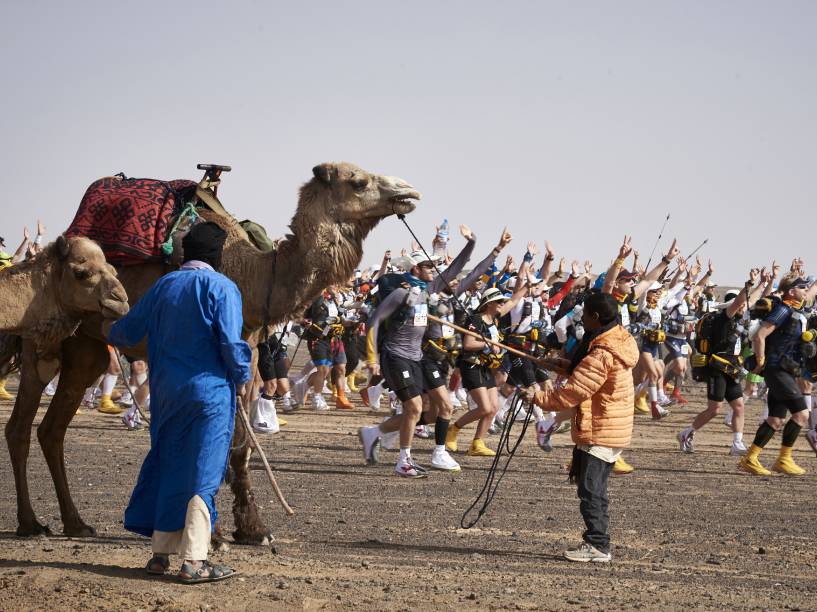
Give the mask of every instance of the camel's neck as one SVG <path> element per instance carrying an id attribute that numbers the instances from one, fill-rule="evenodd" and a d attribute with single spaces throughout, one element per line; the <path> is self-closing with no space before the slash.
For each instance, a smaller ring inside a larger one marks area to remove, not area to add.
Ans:
<path id="1" fill-rule="evenodd" d="M 65 331 L 76 327 L 78 319 L 64 311 L 59 303 L 55 288 L 58 282 L 53 266 L 47 264 L 35 267 L 32 263 L 24 264 L 0 273 L 0 297 L 3 301 L 3 305 L 0 309 L 0 329 L 23 336 L 37 339 L 38 344 L 48 344 L 52 338 L 64 337 Z"/>
<path id="2" fill-rule="evenodd" d="M 253 321 L 244 321 L 248 327 L 259 327 L 267 316 L 271 324 L 288 319 L 301 313 L 328 286 L 346 282 L 360 261 L 362 254 L 363 231 L 357 227 L 333 225 L 329 227 L 317 228 L 306 238 L 291 235 L 279 244 L 273 274 L 270 265 L 257 266 L 256 287 L 266 287 L 267 295 L 262 296 L 255 292 L 259 298 L 265 298 L 266 309 L 257 309 L 258 318 Z"/>

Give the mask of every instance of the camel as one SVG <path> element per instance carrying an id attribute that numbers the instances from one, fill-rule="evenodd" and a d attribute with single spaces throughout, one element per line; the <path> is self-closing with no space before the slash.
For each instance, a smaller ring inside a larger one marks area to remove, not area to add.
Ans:
<path id="1" fill-rule="evenodd" d="M 351 163 L 323 163 L 313 168 L 313 177 L 301 187 L 296 211 L 290 223 L 291 233 L 279 242 L 275 253 L 262 253 L 244 239 L 236 221 L 205 211 L 202 216 L 221 225 L 228 233 L 223 255 L 222 271 L 237 284 L 242 294 L 245 337 L 253 346 L 262 327 L 298 316 L 328 286 L 348 281 L 361 259 L 363 240 L 380 220 L 391 215 L 411 213 L 421 195 L 403 179 L 369 173 Z M 80 332 L 62 343 L 62 369 L 59 384 L 46 415 L 47 426 L 38 428 L 38 437 L 46 457 L 56 489 L 65 536 L 94 536 L 94 529 L 83 522 L 70 495 L 63 459 L 63 447 L 65 432 L 86 388 L 102 373 L 108 362 L 107 352 L 101 339 L 99 319 L 89 318 L 80 326 Z M 26 477 L 26 468 L 31 424 L 45 383 L 32 373 L 36 370 L 36 354 L 23 347 L 20 388 L 12 417 L 6 432 L 15 478 L 18 512 L 18 535 L 29 536 L 51 532 L 38 522 L 30 502 Z M 236 542 L 262 544 L 271 542 L 271 534 L 259 517 L 251 486 L 249 463 L 251 451 L 242 426 L 237 423 L 230 462 L 230 486 L 235 496 L 233 511 L 236 528 L 233 535 Z M 120 280 L 135 303 L 159 277 L 171 269 L 160 264 L 145 264 L 120 268 Z M 126 351 L 136 357 L 144 358 L 144 346 Z"/>
<path id="2" fill-rule="evenodd" d="M 0 276 L 0 331 L 21 337 L 32 342 L 41 362 L 53 363 L 62 341 L 74 333 L 83 318 L 90 313 L 100 313 L 103 317 L 117 319 L 128 312 L 127 294 L 116 276 L 114 268 L 108 264 L 100 247 L 88 238 L 67 238 L 60 236 L 35 257 L 5 270 Z"/>

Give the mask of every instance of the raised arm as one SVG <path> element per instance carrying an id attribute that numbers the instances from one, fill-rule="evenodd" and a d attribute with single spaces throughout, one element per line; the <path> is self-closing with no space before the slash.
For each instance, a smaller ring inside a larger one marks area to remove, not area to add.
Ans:
<path id="1" fill-rule="evenodd" d="M 549 278 L 551 265 L 555 257 L 551 244 L 546 239 L 545 244 L 545 257 L 542 265 L 539 271 L 539 278 L 540 278 L 546 281 Z"/>
<path id="2" fill-rule="evenodd" d="M 523 258 L 523 262 L 517 274 L 517 281 L 514 292 L 509 300 L 499 308 L 498 316 L 502 317 L 513 309 L 513 308 L 525 294 L 527 290 L 527 274 L 530 268 L 530 265 L 536 253 L 536 244 L 533 242 L 529 242 L 527 252 Z"/>
<path id="3" fill-rule="evenodd" d="M 503 249 L 511 242 L 512 238 L 506 227 L 503 231 L 498 243 L 484 260 L 481 261 L 466 277 L 462 279 L 458 285 L 455 296 L 458 297 L 473 286 L 491 267 Z"/>
<path id="4" fill-rule="evenodd" d="M 651 284 L 659 279 L 671 262 L 680 252 L 677 246 L 677 239 L 673 239 L 670 249 L 662 256 L 661 261 L 640 280 L 634 289 L 636 300 L 644 293 Z"/>
<path id="5" fill-rule="evenodd" d="M 612 294 L 618 276 L 626 258 L 633 250 L 630 244 L 631 237 L 625 235 L 624 240 L 619 249 L 618 256 L 607 271 L 602 288 L 602 293 Z"/>
<path id="6" fill-rule="evenodd" d="M 460 252 L 448 266 L 445 270 L 440 273 L 429 285 L 429 293 L 439 292 L 449 284 L 462 270 L 468 261 L 469 261 L 475 247 L 476 237 L 470 229 L 464 225 L 460 225 L 460 234 L 466 239 L 466 244 Z"/>

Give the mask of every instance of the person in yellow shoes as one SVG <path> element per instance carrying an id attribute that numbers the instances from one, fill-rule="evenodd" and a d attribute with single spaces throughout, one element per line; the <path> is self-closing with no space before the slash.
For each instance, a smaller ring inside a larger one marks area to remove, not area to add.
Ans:
<path id="1" fill-rule="evenodd" d="M 618 303 L 610 294 L 594 293 L 585 298 L 582 318 L 585 333 L 566 370 L 567 378 L 562 388 L 547 387 L 533 396 L 533 401 L 545 410 L 567 411 L 572 417 L 571 435 L 575 444 L 570 472 L 570 480 L 577 484 L 581 513 L 586 525 L 582 545 L 563 553 L 568 560 L 579 562 L 610 562 L 610 549 L 607 483 L 614 464 L 631 440 L 634 419 L 632 407 L 634 391 L 632 371 L 639 359 L 639 350 L 635 340 L 618 321 Z"/>
<path id="2" fill-rule="evenodd" d="M 2 378 L 0 381 L 0 400 L 5 401 L 11 401 L 15 399 L 15 396 L 8 392 L 5 387 L 6 383 L 6 378 Z"/>
<path id="3" fill-rule="evenodd" d="M 125 409 L 114 402 L 112 395 L 119 375 L 120 369 L 113 347 L 108 346 L 109 356 L 109 366 L 107 371 L 102 380 L 101 388 L 102 394 L 96 411 L 106 414 L 120 415 Z"/>
<path id="4" fill-rule="evenodd" d="M 457 439 L 460 429 L 473 422 L 477 422 L 475 434 L 467 454 L 471 456 L 493 457 L 497 453 L 485 445 L 484 439 L 499 408 L 499 397 L 494 373 L 502 363 L 502 354 L 495 346 L 469 335 L 463 335 L 463 351 L 456 362 L 461 374 L 463 386 L 476 406 L 461 416 L 448 429 L 445 446 L 449 452 L 457 451 Z M 495 342 L 499 341 L 498 321 L 511 311 L 514 307 L 527 293 L 527 273 L 536 251 L 536 244 L 531 242 L 520 267 L 514 292 L 509 300 L 498 288 L 487 288 L 482 294 L 477 312 L 469 318 L 467 329 Z"/>
<path id="5" fill-rule="evenodd" d="M 792 457 L 792 450 L 802 428 L 808 421 L 807 405 L 796 379 L 800 375 L 803 361 L 801 335 L 806 330 L 807 319 L 803 312 L 804 301 L 813 299 L 817 291 L 817 284 L 810 284 L 801 276 L 802 270 L 793 264 L 791 272 L 782 278 L 778 287 L 780 298 L 775 300 L 772 310 L 763 320 L 753 340 L 753 347 L 757 361 L 755 372 L 764 376 L 768 389 L 768 417 L 759 427 L 752 445 L 739 464 L 740 469 L 755 475 L 769 476 L 771 472 L 760 463 L 759 455 L 778 430 L 782 429 L 782 441 L 779 456 L 772 469 L 780 474 L 797 476 L 805 474 L 805 470 L 796 464 Z M 791 417 L 783 426 L 787 412 L 791 413 Z"/>

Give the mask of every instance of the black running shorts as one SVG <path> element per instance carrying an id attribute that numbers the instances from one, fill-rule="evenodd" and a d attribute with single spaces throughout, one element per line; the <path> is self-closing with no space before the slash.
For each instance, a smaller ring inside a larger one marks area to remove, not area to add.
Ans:
<path id="1" fill-rule="evenodd" d="M 784 419 L 789 411 L 793 414 L 808 409 L 801 391 L 793 375 L 781 369 L 766 368 L 763 373 L 764 379 L 768 387 L 769 416 Z"/>
<path id="2" fill-rule="evenodd" d="M 340 338 L 335 338 L 331 339 L 325 338 L 320 338 L 308 343 L 310 358 L 316 366 L 328 366 L 346 364 L 347 362 L 344 345 Z"/>
<path id="3" fill-rule="evenodd" d="M 447 369 L 444 371 L 441 364 L 425 356 L 424 356 L 420 363 L 423 371 L 424 379 L 424 387 L 426 392 L 446 385 L 446 379 Z M 444 363 L 447 367 L 447 362 Z"/>
<path id="4" fill-rule="evenodd" d="M 709 367 L 707 370 L 707 399 L 711 401 L 720 402 L 726 401 L 731 402 L 743 396 L 741 383 L 719 371 Z"/>
<path id="5" fill-rule="evenodd" d="M 467 390 L 471 390 L 482 387 L 490 389 L 496 387 L 494 372 L 492 369 L 478 364 L 460 363 L 460 369 L 462 380 L 462 386 Z"/>
<path id="6" fill-rule="evenodd" d="M 402 401 L 408 401 L 425 393 L 425 381 L 424 372 L 421 362 L 411 360 L 396 356 L 384 351 L 381 355 L 381 368 L 388 386 L 398 397 Z"/>

